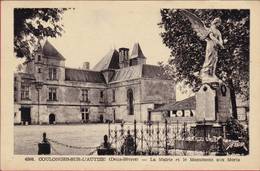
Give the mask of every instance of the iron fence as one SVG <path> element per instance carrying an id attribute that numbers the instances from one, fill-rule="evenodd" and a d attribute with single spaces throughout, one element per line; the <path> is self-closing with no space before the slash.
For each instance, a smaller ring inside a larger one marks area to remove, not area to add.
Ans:
<path id="1" fill-rule="evenodd" d="M 133 124 L 129 123 L 114 124 L 108 123 L 108 131 L 107 135 L 104 135 L 104 142 L 97 146 L 79 146 L 66 144 L 56 140 L 52 139 L 46 137 L 46 133 L 43 133 L 43 138 L 42 142 L 38 144 L 38 154 L 52 154 L 61 155 L 63 154 L 56 149 L 56 145 L 62 148 L 67 148 L 75 150 L 82 150 L 86 151 L 86 155 L 96 155 L 94 154 L 103 155 L 225 155 L 228 153 L 232 154 L 233 153 L 248 154 L 248 147 L 246 147 L 245 143 L 223 138 L 225 134 L 222 129 L 214 132 L 207 128 L 206 122 L 199 126 L 184 122 L 183 123 L 175 122 L 169 122 L 166 120 L 163 122 L 151 122 L 137 123 L 135 120 Z"/>
<path id="2" fill-rule="evenodd" d="M 136 123 L 136 121 L 132 124 L 127 123 L 115 124 L 108 123 L 108 140 L 111 144 L 111 145 L 115 150 L 115 154 L 120 155 L 186 155 L 192 153 L 195 155 L 200 153 L 203 155 L 213 155 L 219 151 L 218 136 L 213 136 L 208 131 L 206 127 L 205 123 L 202 131 L 197 131 L 193 125 L 185 122 L 184 123 L 174 122 L 169 122 L 166 120 L 163 122 L 152 122 Z M 131 152 L 125 153 L 126 144 L 129 137 L 132 138 L 133 143 L 133 147 Z M 227 144 L 228 140 L 225 139 L 223 142 Z"/>

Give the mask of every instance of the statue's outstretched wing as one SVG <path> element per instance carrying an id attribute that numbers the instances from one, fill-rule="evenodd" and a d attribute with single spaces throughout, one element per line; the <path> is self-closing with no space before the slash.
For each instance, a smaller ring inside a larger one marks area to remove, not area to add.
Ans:
<path id="1" fill-rule="evenodd" d="M 188 18 L 192 25 L 193 30 L 195 31 L 200 38 L 202 40 L 203 40 L 208 36 L 209 32 L 209 30 L 205 25 L 200 19 L 201 18 L 199 18 L 192 13 L 186 10 L 180 10 L 181 13 Z"/>

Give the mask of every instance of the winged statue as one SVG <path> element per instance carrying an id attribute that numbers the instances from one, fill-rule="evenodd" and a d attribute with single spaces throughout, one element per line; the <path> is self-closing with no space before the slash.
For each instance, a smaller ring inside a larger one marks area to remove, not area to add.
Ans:
<path id="1" fill-rule="evenodd" d="M 201 40 L 205 40 L 207 42 L 205 59 L 204 62 L 202 69 L 200 71 L 200 76 L 202 80 L 203 83 L 210 82 L 221 82 L 217 77 L 215 74 L 217 61 L 218 59 L 218 49 L 220 48 L 224 49 L 223 43 L 222 36 L 218 28 L 219 27 L 221 23 L 221 19 L 219 18 L 215 18 L 211 23 L 210 27 L 206 27 L 202 20 L 201 19 L 192 13 L 186 10 L 180 10 L 180 11 L 190 22 L 193 29 L 197 34 L 197 35 Z"/>

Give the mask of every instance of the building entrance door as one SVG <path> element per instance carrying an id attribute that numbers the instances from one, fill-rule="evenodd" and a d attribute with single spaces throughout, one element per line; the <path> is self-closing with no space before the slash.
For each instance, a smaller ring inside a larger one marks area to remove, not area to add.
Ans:
<path id="1" fill-rule="evenodd" d="M 49 124 L 54 124 L 55 120 L 55 115 L 54 114 L 50 114 L 49 117 Z"/>
<path id="2" fill-rule="evenodd" d="M 103 123 L 104 122 L 103 118 L 104 119 L 103 115 L 100 115 L 99 120 L 100 118 L 100 123 Z"/>
<path id="3" fill-rule="evenodd" d="M 30 107 L 22 107 L 20 108 L 21 114 L 21 120 L 22 124 L 26 124 L 26 122 L 29 124 L 31 124 L 31 116 L 30 111 L 31 113 Z"/>

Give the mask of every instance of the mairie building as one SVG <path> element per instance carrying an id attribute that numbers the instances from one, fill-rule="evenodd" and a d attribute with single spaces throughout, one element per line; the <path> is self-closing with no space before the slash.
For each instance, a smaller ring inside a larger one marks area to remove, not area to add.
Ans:
<path id="1" fill-rule="evenodd" d="M 37 52 L 31 60 L 27 60 L 24 64 L 24 71 L 15 73 L 14 76 L 14 124 L 33 124 L 86 123 L 105 122 L 109 121 L 116 122 L 122 121 L 129 122 L 135 121 L 140 122 L 151 120 L 151 111 L 156 108 L 165 104 L 176 102 L 175 91 L 175 85 L 173 81 L 166 76 L 162 68 L 158 66 L 145 64 L 148 58 L 143 53 L 139 44 L 135 43 L 131 51 L 127 48 L 119 48 L 119 50 L 113 49 L 106 55 L 90 70 L 88 61 L 84 63 L 82 69 L 68 68 L 65 64 L 66 60 L 49 41 L 45 41 L 45 43 L 38 48 Z"/>

